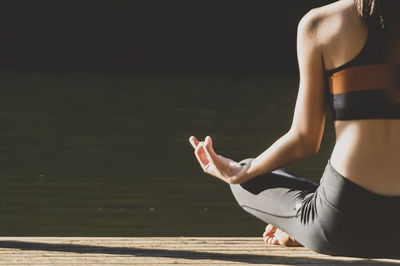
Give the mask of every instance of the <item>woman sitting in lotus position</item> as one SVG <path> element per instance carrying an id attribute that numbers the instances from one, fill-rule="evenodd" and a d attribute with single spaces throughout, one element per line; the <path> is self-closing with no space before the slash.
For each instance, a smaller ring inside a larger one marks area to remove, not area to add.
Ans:
<path id="1" fill-rule="evenodd" d="M 240 206 L 248 212 L 269 224 L 263 237 L 268 244 L 290 245 L 299 243 L 317 252 L 326 254 L 361 257 L 382 257 L 393 258 L 400 257 L 399 241 L 400 237 L 400 40 L 400 0 L 341 0 L 334 3 L 312 10 L 303 17 L 299 24 L 297 42 L 300 82 L 293 120 L 290 130 L 256 158 L 236 162 L 215 153 L 210 136 L 201 141 L 192 136 L 189 140 L 195 150 L 196 157 L 204 171 L 230 184 L 233 193 Z M 336 143 L 319 185 L 293 175 L 281 167 L 318 152 L 323 134 L 327 104 L 333 113 Z"/>

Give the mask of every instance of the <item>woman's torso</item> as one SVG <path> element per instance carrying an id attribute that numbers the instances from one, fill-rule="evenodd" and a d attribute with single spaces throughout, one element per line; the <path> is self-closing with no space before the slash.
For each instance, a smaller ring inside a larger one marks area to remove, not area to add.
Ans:
<path id="1" fill-rule="evenodd" d="M 336 120 L 334 123 L 336 135 L 336 142 L 330 160 L 332 165 L 339 173 L 361 186 L 375 193 L 387 195 L 400 195 L 400 118 L 383 118 L 373 119 L 365 118 L 350 120 Z M 327 16 L 325 23 L 326 33 L 321 37 L 326 39 L 326 45 L 323 53 L 325 68 L 329 70 L 342 66 L 356 57 L 363 48 L 367 41 L 370 41 L 371 35 L 365 23 L 357 14 L 352 0 L 341 0 L 329 6 L 321 12 L 326 12 Z M 385 63 L 392 64 L 400 64 L 400 35 L 386 39 L 390 42 L 391 52 L 387 54 Z"/>

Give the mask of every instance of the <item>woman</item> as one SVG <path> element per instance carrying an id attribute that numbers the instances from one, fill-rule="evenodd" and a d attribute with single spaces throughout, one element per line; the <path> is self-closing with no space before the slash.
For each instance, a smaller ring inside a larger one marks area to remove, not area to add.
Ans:
<path id="1" fill-rule="evenodd" d="M 398 242 L 400 234 L 400 108 L 400 23 L 397 14 L 400 9 L 398 0 L 341 0 L 326 6 L 312 10 L 302 18 L 298 26 L 297 48 L 300 73 L 300 85 L 292 124 L 289 131 L 255 159 L 247 159 L 238 163 L 215 153 L 210 136 L 201 141 L 192 136 L 189 140 L 195 150 L 195 154 L 203 170 L 230 184 L 234 195 L 241 207 L 250 213 L 268 223 L 264 237 L 267 243 L 289 245 L 299 243 L 315 251 L 326 254 L 362 257 L 382 257 L 393 258 L 400 257 Z M 324 129 L 327 103 L 333 112 L 336 141 L 334 149 L 318 186 L 306 180 L 294 176 L 280 167 L 318 152 Z"/>

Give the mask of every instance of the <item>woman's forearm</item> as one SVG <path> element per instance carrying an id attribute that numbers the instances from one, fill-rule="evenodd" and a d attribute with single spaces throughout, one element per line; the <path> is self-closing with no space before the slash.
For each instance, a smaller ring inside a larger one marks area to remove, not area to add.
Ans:
<path id="1" fill-rule="evenodd" d="M 308 156 L 317 152 L 311 148 L 302 137 L 293 133 L 289 131 L 275 142 L 266 150 L 261 154 L 253 160 L 243 167 L 243 169 L 233 181 L 233 183 L 242 183 L 254 177 L 274 170 L 282 167 L 290 163 L 298 160 Z"/>

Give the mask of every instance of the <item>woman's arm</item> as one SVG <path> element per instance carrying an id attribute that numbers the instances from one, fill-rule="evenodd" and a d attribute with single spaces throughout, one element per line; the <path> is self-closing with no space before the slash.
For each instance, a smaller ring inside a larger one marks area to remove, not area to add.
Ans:
<path id="1" fill-rule="evenodd" d="M 323 53 L 322 48 L 324 39 L 319 30 L 323 16 L 319 15 L 318 11 L 312 10 L 301 21 L 298 28 L 297 47 L 298 58 L 300 73 L 300 85 L 292 124 L 290 130 L 260 155 L 256 158 L 243 165 L 223 156 L 216 154 L 212 146 L 212 141 L 209 136 L 204 141 L 200 141 L 192 136 L 189 140 L 195 150 L 194 152 L 198 161 L 204 172 L 213 175 L 227 183 L 232 184 L 242 183 L 254 177 L 271 171 L 279 168 L 287 164 L 315 153 L 319 150 L 324 128 L 325 118 L 325 93 L 324 89 L 326 85 L 323 63 Z"/>
<path id="2" fill-rule="evenodd" d="M 326 86 L 323 62 L 322 39 L 318 30 L 320 24 L 323 19 L 316 10 L 312 10 L 302 18 L 299 24 L 297 40 L 297 50 L 300 75 L 300 82 L 293 120 L 290 130 L 265 151 L 252 161 L 238 173 L 231 181 L 233 183 L 241 183 L 261 174 L 266 173 L 303 158 L 316 153 L 319 149 L 323 134 L 325 119 L 325 96 L 324 87 Z"/>

